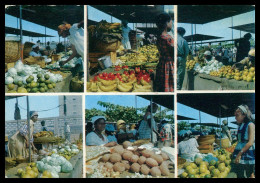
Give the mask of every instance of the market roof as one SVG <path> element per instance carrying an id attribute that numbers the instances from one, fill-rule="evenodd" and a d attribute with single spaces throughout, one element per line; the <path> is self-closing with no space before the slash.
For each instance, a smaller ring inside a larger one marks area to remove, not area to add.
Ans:
<path id="1" fill-rule="evenodd" d="M 8 100 L 20 97 L 24 97 L 22 96 L 5 96 L 5 100 Z"/>
<path id="2" fill-rule="evenodd" d="M 255 6 L 251 5 L 178 5 L 178 23 L 186 23 L 199 24 L 203 24 L 219 20 L 237 15 L 251 11 L 255 10 Z"/>
<path id="3" fill-rule="evenodd" d="M 83 5 L 78 6 L 74 5 L 56 5 L 54 6 L 50 5 L 22 5 L 23 10 L 22 13 L 22 19 L 28 21 L 38 24 L 42 26 L 45 26 L 51 29 L 57 30 L 57 27 L 64 21 L 71 24 L 77 23 L 83 20 L 84 20 L 84 10 Z M 5 9 L 5 13 L 19 18 L 20 14 L 19 5 L 15 5 L 17 6 L 9 6 L 9 7 Z"/>
<path id="4" fill-rule="evenodd" d="M 230 27 L 229 28 L 233 29 L 247 32 L 252 33 L 256 34 L 255 33 L 255 23 L 251 23 L 247 24 L 241 25 Z"/>
<path id="5" fill-rule="evenodd" d="M 54 37 L 56 36 L 42 34 L 42 33 L 33 32 L 31 31 L 23 30 L 22 33 L 23 31 L 23 36 L 38 37 Z M 5 34 L 11 34 L 20 35 L 20 29 L 15 28 L 11 27 L 7 27 L 6 25 L 5 30 Z"/>
<path id="6" fill-rule="evenodd" d="M 130 23 L 154 23 L 155 21 L 155 17 L 159 14 L 163 12 L 164 12 L 164 5 L 93 5 L 91 6 L 114 17 L 120 20 L 126 20 Z M 174 17 L 173 14 L 169 14 L 173 17 Z"/>
<path id="7" fill-rule="evenodd" d="M 203 41 L 207 40 L 220 39 L 224 37 L 219 37 L 210 35 L 198 34 L 193 34 L 195 35 L 184 36 L 184 38 L 187 42 L 198 41 Z"/>
<path id="8" fill-rule="evenodd" d="M 181 120 L 197 120 L 197 119 L 186 117 L 181 115 L 177 115 L 177 119 L 178 121 Z"/>
<path id="9" fill-rule="evenodd" d="M 244 104 L 248 105 L 249 108 L 254 115 L 255 111 L 255 94 L 253 93 L 212 93 L 204 94 L 206 93 L 202 94 L 184 94 L 178 95 L 178 103 L 191 107 L 195 109 L 216 117 L 221 117 L 221 118 L 234 116 L 234 112 L 239 105 Z"/>
<path id="10" fill-rule="evenodd" d="M 190 123 L 190 124 L 195 126 L 198 125 L 206 126 L 213 127 L 218 127 L 216 128 L 220 127 L 220 125 L 216 123 Z M 231 127 L 227 127 L 230 129 L 235 129 L 237 128 Z M 223 126 L 223 125 L 222 124 L 222 126 Z"/>
<path id="11" fill-rule="evenodd" d="M 150 34 L 157 35 L 158 31 L 158 28 L 155 27 L 151 28 L 137 27 L 139 29 L 145 32 Z"/>
<path id="12" fill-rule="evenodd" d="M 208 43 L 213 43 L 226 42 L 239 40 L 241 38 L 236 38 L 236 39 L 222 40 L 215 41 L 217 40 L 213 41 L 207 41 L 201 43 L 203 44 Z M 201 44 L 200 42 L 196 42 L 196 44 Z M 190 42 L 189 44 L 191 44 Z M 194 44 L 194 43 L 193 42 L 193 44 Z"/>
<path id="13" fill-rule="evenodd" d="M 174 110 L 174 99 L 173 95 L 138 95 L 138 96 L 143 98 L 149 100 L 152 98 L 153 102 L 154 102 L 169 109 Z"/>

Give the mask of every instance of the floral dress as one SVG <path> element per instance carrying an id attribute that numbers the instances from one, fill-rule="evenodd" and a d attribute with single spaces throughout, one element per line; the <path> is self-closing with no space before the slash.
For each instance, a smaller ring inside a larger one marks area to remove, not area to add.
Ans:
<path id="1" fill-rule="evenodd" d="M 174 42 L 173 38 L 168 34 L 166 34 L 160 36 L 157 41 L 157 45 L 160 55 L 159 62 L 157 66 L 156 71 L 155 88 L 157 92 L 173 92 L 174 90 Z"/>

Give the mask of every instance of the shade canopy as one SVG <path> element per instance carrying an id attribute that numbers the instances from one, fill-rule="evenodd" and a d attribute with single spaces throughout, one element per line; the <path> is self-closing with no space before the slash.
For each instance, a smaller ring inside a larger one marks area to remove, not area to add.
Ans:
<path id="1" fill-rule="evenodd" d="M 251 23 L 247 24 L 241 25 L 230 27 L 229 28 L 237 30 L 247 32 L 256 34 L 255 33 L 255 23 Z"/>
<path id="2" fill-rule="evenodd" d="M 236 39 L 222 40 L 215 41 L 217 40 L 213 41 L 206 41 L 202 42 L 202 44 L 209 43 L 213 43 L 226 42 L 235 41 L 240 39 L 238 38 Z M 199 44 L 201 44 L 201 42 L 197 42 L 196 45 Z M 190 42 L 189 44 L 191 44 Z M 193 44 L 194 44 L 194 43 L 193 42 Z"/>
<path id="3" fill-rule="evenodd" d="M 203 41 L 207 40 L 220 39 L 224 37 L 219 37 L 210 35 L 198 34 L 193 34 L 195 35 L 184 36 L 184 38 L 187 42 L 198 41 Z"/>
<path id="4" fill-rule="evenodd" d="M 213 123 L 190 123 L 190 125 L 194 126 L 199 125 L 203 126 L 214 127 L 218 128 L 221 126 L 219 124 Z M 231 127 L 227 127 L 230 129 L 235 129 L 237 128 Z"/>
<path id="5" fill-rule="evenodd" d="M 84 20 L 84 10 L 83 5 L 78 6 L 74 5 L 53 5 L 55 6 L 49 5 L 22 5 L 23 10 L 22 13 L 22 19 L 43 26 L 47 27 L 51 29 L 57 30 L 57 27 L 64 21 L 71 24 L 78 23 L 83 20 Z M 20 13 L 19 6 L 17 5 L 15 6 L 9 6 L 9 7 L 5 9 L 5 13 L 19 18 L 20 17 Z"/>
<path id="6" fill-rule="evenodd" d="M 36 37 L 54 37 L 56 36 L 42 34 L 42 33 L 33 32 L 31 31 L 23 30 L 23 36 Z M 11 27 L 5 27 L 5 34 L 11 34 L 20 35 L 20 29 L 15 28 Z"/>
<path id="7" fill-rule="evenodd" d="M 177 119 L 178 121 L 181 120 L 198 120 L 193 118 L 183 116 L 181 115 L 177 115 Z"/>
<path id="8" fill-rule="evenodd" d="M 251 5 L 178 5 L 178 23 L 184 23 L 199 24 L 203 24 L 219 20 L 237 15 L 255 10 L 255 6 Z"/>
<path id="9" fill-rule="evenodd" d="M 161 13 L 164 12 L 164 5 L 93 5 L 91 6 L 120 20 L 126 20 L 130 23 L 154 23 L 155 21 L 155 17 Z M 171 17 L 174 17 L 173 13 L 170 13 Z"/>
<path id="10" fill-rule="evenodd" d="M 234 112 L 237 108 L 239 105 L 244 104 L 248 105 L 249 108 L 254 115 L 255 111 L 255 94 L 253 93 L 210 93 L 206 94 L 184 94 L 178 95 L 178 103 L 185 105 L 213 116 L 222 118 L 234 116 Z"/>
<path id="11" fill-rule="evenodd" d="M 152 97 L 152 101 L 156 103 L 169 109 L 174 110 L 174 96 L 172 95 L 138 95 L 138 96 L 148 100 L 151 100 Z"/>

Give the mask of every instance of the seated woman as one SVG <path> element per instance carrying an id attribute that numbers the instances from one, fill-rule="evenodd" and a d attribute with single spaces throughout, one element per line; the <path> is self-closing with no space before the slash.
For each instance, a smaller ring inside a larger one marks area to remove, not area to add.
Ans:
<path id="1" fill-rule="evenodd" d="M 116 142 L 117 144 L 117 139 L 115 135 L 115 131 L 116 131 L 113 125 L 114 124 L 108 124 L 107 126 L 106 124 L 105 131 L 105 132 L 107 136 L 108 142 Z"/>
<path id="2" fill-rule="evenodd" d="M 89 146 L 102 146 L 111 147 L 117 145 L 117 143 L 115 142 L 109 142 L 106 136 L 103 134 L 101 133 L 105 130 L 106 122 L 105 124 L 106 118 L 103 116 L 94 116 L 96 117 L 92 117 L 92 122 L 94 126 L 94 131 L 89 133 L 86 137 L 86 145 Z"/>
<path id="3" fill-rule="evenodd" d="M 33 45 L 32 47 L 32 51 L 28 54 L 31 56 L 36 57 L 42 56 L 40 52 L 39 46 L 37 45 Z"/>

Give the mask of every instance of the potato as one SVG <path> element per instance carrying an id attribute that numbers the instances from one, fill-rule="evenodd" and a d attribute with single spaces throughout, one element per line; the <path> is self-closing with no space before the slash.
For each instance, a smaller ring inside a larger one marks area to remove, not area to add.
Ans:
<path id="1" fill-rule="evenodd" d="M 145 163 L 146 161 L 146 157 L 142 156 L 140 156 L 138 160 L 138 163 L 141 165 Z"/>
<path id="2" fill-rule="evenodd" d="M 130 168 L 130 166 L 129 161 L 125 160 L 120 161 L 125 165 L 125 170 L 129 170 Z"/>
<path id="3" fill-rule="evenodd" d="M 113 163 L 120 162 L 122 159 L 121 155 L 117 153 L 112 153 L 109 160 L 112 164 Z"/>
<path id="4" fill-rule="evenodd" d="M 115 163 L 113 166 L 113 170 L 116 172 L 120 172 L 120 173 L 124 171 L 125 171 L 125 165 L 123 163 L 119 162 Z"/>
<path id="5" fill-rule="evenodd" d="M 110 158 L 111 154 L 106 154 L 100 159 L 104 162 L 107 162 Z"/>
<path id="6" fill-rule="evenodd" d="M 139 157 L 140 156 L 134 155 L 130 158 L 130 160 L 129 161 L 133 163 L 136 163 L 138 161 Z"/>
<path id="7" fill-rule="evenodd" d="M 163 162 L 163 159 L 161 155 L 159 155 L 155 154 L 150 157 L 154 159 L 155 159 L 159 165 Z"/>
<path id="8" fill-rule="evenodd" d="M 130 141 L 127 141 L 123 142 L 123 146 L 126 150 L 129 146 L 132 146 L 132 143 Z"/>
<path id="9" fill-rule="evenodd" d="M 158 166 L 158 164 L 156 160 L 152 158 L 147 158 L 146 160 L 146 164 L 150 167 L 154 167 Z"/>
<path id="10" fill-rule="evenodd" d="M 165 176 L 169 176 L 170 172 L 168 167 L 168 163 L 165 161 L 160 165 L 159 169 L 160 167 L 161 173 L 161 174 Z"/>
<path id="11" fill-rule="evenodd" d="M 130 168 L 132 172 L 134 172 L 139 173 L 140 171 L 140 165 L 137 163 L 133 163 Z"/>
<path id="12" fill-rule="evenodd" d="M 109 169 L 113 169 L 113 164 L 109 162 L 106 162 L 105 165 L 106 168 Z"/>
<path id="13" fill-rule="evenodd" d="M 142 174 L 147 175 L 150 173 L 150 169 L 147 165 L 143 164 L 142 163 L 140 170 Z"/>
<path id="14" fill-rule="evenodd" d="M 148 150 L 144 150 L 140 153 L 143 153 L 141 154 L 147 158 L 151 157 L 154 153 L 152 151 Z"/>
<path id="15" fill-rule="evenodd" d="M 125 148 L 123 153 L 127 153 L 126 152 L 133 154 L 133 152 L 129 150 L 126 149 Z"/>
<path id="16" fill-rule="evenodd" d="M 166 153 L 162 152 L 161 151 L 161 155 L 164 161 L 169 159 L 168 155 Z"/>
<path id="17" fill-rule="evenodd" d="M 115 146 L 112 151 L 113 153 L 117 153 L 121 155 L 124 153 L 124 149 L 122 145 L 117 145 L 119 146 Z"/>
<path id="18" fill-rule="evenodd" d="M 141 151 L 133 151 L 133 155 L 134 154 L 138 156 L 139 156 L 143 155 L 139 152 Z"/>
<path id="19" fill-rule="evenodd" d="M 125 152 L 125 154 L 124 152 L 122 156 L 123 158 L 124 159 L 130 161 L 130 160 L 133 155 L 133 153 L 131 152 Z"/>
<path id="20" fill-rule="evenodd" d="M 159 168 L 160 167 L 155 167 L 151 168 L 150 172 L 153 177 L 161 176 L 161 172 Z"/>

